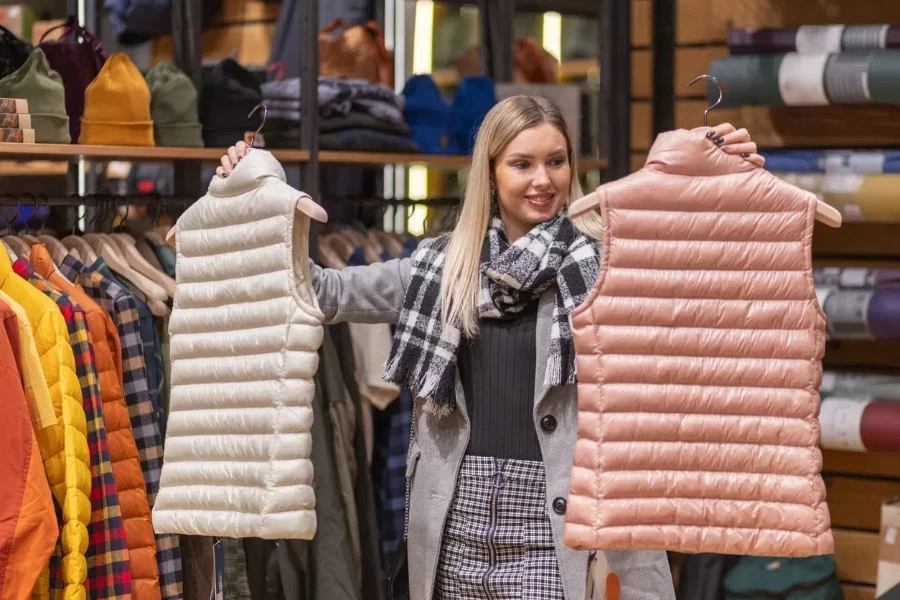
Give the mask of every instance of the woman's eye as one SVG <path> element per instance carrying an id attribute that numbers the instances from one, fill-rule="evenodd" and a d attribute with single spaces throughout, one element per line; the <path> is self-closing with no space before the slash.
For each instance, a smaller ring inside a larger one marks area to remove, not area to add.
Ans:
<path id="1" fill-rule="evenodd" d="M 519 162 L 512 165 L 517 169 L 524 169 L 528 167 L 528 163 L 523 162 Z"/>
<path id="2" fill-rule="evenodd" d="M 559 158 L 561 159 L 554 159 L 551 161 L 551 165 L 555 167 L 559 167 L 563 166 L 566 162 L 566 161 L 567 160 Z"/>

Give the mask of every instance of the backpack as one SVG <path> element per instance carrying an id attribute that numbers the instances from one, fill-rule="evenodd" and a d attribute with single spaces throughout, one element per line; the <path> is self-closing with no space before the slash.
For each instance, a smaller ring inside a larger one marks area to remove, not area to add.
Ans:
<path id="1" fill-rule="evenodd" d="M 842 590 L 836 571 L 834 559 L 832 555 L 801 558 L 785 558 L 748 556 L 742 557 L 725 578 L 725 600 L 842 600 Z"/>

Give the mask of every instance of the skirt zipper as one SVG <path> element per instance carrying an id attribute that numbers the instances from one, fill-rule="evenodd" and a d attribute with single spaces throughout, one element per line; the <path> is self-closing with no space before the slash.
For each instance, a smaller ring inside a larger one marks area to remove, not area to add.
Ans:
<path id="1" fill-rule="evenodd" d="M 504 476 L 503 470 L 505 459 L 497 459 L 497 470 L 493 477 L 490 510 L 490 523 L 487 534 L 487 542 L 489 554 L 489 565 L 483 577 L 483 586 L 486 597 L 490 600 L 494 598 L 490 588 L 489 581 L 496 565 L 496 555 L 495 538 L 498 516 L 498 501 L 500 490 L 504 484 L 503 480 Z"/>

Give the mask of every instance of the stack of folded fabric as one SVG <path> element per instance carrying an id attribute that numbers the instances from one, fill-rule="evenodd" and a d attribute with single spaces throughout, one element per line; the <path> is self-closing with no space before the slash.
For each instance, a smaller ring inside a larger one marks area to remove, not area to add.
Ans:
<path id="1" fill-rule="evenodd" d="M 814 106 L 868 104 L 900 104 L 900 51 L 894 48 L 900 47 L 900 27 L 885 25 L 863 25 L 857 26 L 829 25 L 825 26 L 806 26 L 793 29 L 737 29 L 729 33 L 729 46 L 732 56 L 714 60 L 708 73 L 717 78 L 725 92 L 720 108 L 754 105 L 771 106 Z M 718 98 L 718 90 L 710 81 L 706 92 L 711 103 Z"/>
<path id="2" fill-rule="evenodd" d="M 403 115 L 403 97 L 397 94 L 390 87 L 368 81 L 320 77 L 318 81 L 319 147 L 324 150 L 373 151 L 411 153 L 418 152 L 418 147 L 410 138 L 410 131 Z M 269 111 L 264 131 L 267 146 L 271 148 L 295 148 L 300 146 L 300 78 L 288 78 L 262 84 L 263 101 Z"/>

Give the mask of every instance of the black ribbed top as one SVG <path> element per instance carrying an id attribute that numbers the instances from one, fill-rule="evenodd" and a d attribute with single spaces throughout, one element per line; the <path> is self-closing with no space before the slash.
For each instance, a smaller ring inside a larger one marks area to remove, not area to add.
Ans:
<path id="1" fill-rule="evenodd" d="M 471 435 L 467 451 L 470 455 L 512 459 L 541 461 L 542 456 L 533 419 L 533 409 L 535 386 L 537 302 L 533 302 L 521 313 L 511 320 L 485 319 L 479 320 L 479 336 L 473 340 L 463 340 L 459 349 L 458 366 L 471 425 Z"/>

